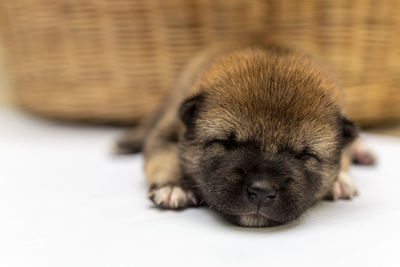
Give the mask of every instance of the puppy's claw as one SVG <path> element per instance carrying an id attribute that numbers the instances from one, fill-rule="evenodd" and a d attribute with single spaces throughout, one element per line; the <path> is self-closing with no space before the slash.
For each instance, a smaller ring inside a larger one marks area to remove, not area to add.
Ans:
<path id="1" fill-rule="evenodd" d="M 189 190 L 183 189 L 182 187 L 174 185 L 168 185 L 153 189 L 148 192 L 148 198 L 152 200 L 156 206 L 166 209 L 182 209 L 191 206 L 197 205 L 197 200 L 193 192 Z"/>
<path id="2" fill-rule="evenodd" d="M 349 174 L 345 172 L 341 172 L 337 181 L 334 183 L 330 193 L 328 197 L 329 198 L 333 199 L 334 201 L 340 199 L 352 199 L 359 194 L 355 184 L 353 180 Z"/>

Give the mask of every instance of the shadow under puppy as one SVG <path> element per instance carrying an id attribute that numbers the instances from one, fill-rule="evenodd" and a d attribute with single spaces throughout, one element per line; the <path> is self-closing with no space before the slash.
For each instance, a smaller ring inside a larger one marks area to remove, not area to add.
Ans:
<path id="1" fill-rule="evenodd" d="M 271 226 L 288 222 L 297 218 L 316 201 L 324 198 L 339 199 L 352 199 L 358 192 L 348 172 L 351 159 L 351 144 L 357 137 L 358 128 L 343 115 L 344 97 L 341 87 L 332 75 L 310 56 L 300 51 L 257 38 L 249 38 L 245 40 L 221 42 L 210 47 L 193 59 L 183 72 L 176 86 L 157 115 L 147 124 L 133 130 L 120 140 L 117 147 L 120 153 L 144 151 L 145 167 L 149 188 L 148 197 L 159 207 L 169 209 L 179 209 L 203 203 L 236 224 L 251 227 Z"/>

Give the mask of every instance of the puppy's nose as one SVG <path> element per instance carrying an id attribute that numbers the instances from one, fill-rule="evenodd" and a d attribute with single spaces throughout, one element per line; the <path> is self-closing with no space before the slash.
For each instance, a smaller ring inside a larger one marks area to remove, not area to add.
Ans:
<path id="1" fill-rule="evenodd" d="M 247 196 L 250 202 L 261 206 L 262 205 L 276 198 L 277 194 L 276 190 L 273 188 L 269 182 L 264 180 L 259 180 L 261 181 L 256 181 L 251 184 L 247 187 Z"/>

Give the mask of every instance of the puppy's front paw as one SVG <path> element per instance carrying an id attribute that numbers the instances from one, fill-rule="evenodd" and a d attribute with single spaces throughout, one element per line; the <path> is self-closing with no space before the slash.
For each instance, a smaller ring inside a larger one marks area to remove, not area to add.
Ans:
<path id="1" fill-rule="evenodd" d="M 331 199 L 335 200 L 342 199 L 352 199 L 356 196 L 358 195 L 358 191 L 354 182 L 352 178 L 348 173 L 344 172 L 340 172 L 338 179 L 333 185 L 333 186 L 330 193 L 328 194 L 328 198 Z"/>
<path id="2" fill-rule="evenodd" d="M 188 207 L 197 205 L 197 200 L 193 192 L 190 190 L 183 189 L 182 187 L 175 185 L 167 185 L 153 189 L 148 192 L 148 198 L 152 200 L 156 206 L 165 209 L 182 209 Z"/>

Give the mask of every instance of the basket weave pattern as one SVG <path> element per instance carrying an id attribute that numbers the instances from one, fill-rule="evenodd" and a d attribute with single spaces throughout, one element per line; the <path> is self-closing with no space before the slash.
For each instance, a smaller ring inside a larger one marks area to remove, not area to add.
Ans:
<path id="1" fill-rule="evenodd" d="M 0 34 L 6 49 L 8 67 L 17 100 L 22 107 L 45 116 L 62 119 L 100 122 L 133 123 L 154 112 L 168 89 L 172 86 L 177 75 L 189 58 L 200 49 L 217 38 L 228 37 L 245 32 L 263 31 L 314 54 L 329 66 L 344 86 L 347 95 L 348 115 L 364 124 L 371 124 L 384 120 L 400 119 L 400 6 L 400 1 L 384 0 L 379 1 L 349 0 L 324 1 L 312 0 L 252 0 L 97 0 L 0 0 Z"/>

